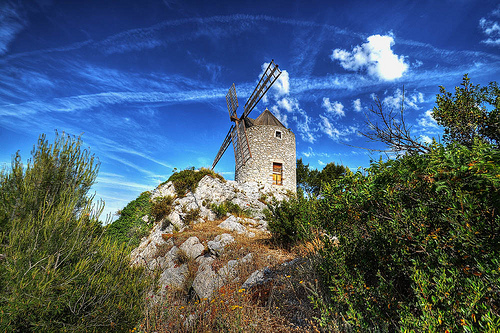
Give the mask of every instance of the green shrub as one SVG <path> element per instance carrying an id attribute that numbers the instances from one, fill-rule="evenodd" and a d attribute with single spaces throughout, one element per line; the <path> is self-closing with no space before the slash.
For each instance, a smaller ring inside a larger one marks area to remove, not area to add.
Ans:
<path id="1" fill-rule="evenodd" d="M 108 235 L 114 240 L 120 243 L 124 243 L 128 244 L 130 249 L 132 249 L 138 246 L 142 237 L 146 236 L 151 229 L 152 223 L 142 220 L 143 216 L 152 214 L 152 204 L 150 201 L 151 192 L 147 191 L 140 194 L 139 197 L 127 204 L 127 205 L 121 212 L 120 217 L 106 228 L 106 234 Z"/>
<path id="2" fill-rule="evenodd" d="M 316 219 L 316 205 L 313 199 L 309 200 L 300 193 L 297 198 L 292 198 L 288 200 L 284 200 L 278 203 L 268 204 L 268 210 L 266 213 L 268 221 L 268 227 L 272 234 L 274 240 L 285 246 L 290 246 L 310 238 L 313 230 L 319 225 Z"/>
<path id="3" fill-rule="evenodd" d="M 17 153 L 10 172 L 0 173 L 0 248 L 4 258 L 0 264 L 0 332 L 44 332 L 71 331 L 84 332 L 111 331 L 121 332 L 131 330 L 141 318 L 145 301 L 144 294 L 148 282 L 141 269 L 131 268 L 125 246 L 119 246 L 104 235 L 98 218 L 103 209 L 102 205 L 92 205 L 92 197 L 88 197 L 87 193 L 97 177 L 98 164 L 90 153 L 81 147 L 81 140 L 56 134 L 55 144 L 49 145 L 42 134 L 32 153 L 32 158 L 24 169 Z"/>
<path id="4" fill-rule="evenodd" d="M 219 205 L 212 203 L 210 207 L 213 213 L 215 213 L 217 219 L 220 219 L 226 216 L 227 212 L 228 213 L 226 205 L 223 203 Z"/>
<path id="5" fill-rule="evenodd" d="M 194 209 L 192 209 L 187 212 L 184 217 L 184 221 L 186 224 L 190 224 L 192 222 L 196 221 L 200 216 L 200 209 L 198 208 Z"/>
<path id="6" fill-rule="evenodd" d="M 170 214 L 173 208 L 172 205 L 175 199 L 171 196 L 167 196 L 165 197 L 158 197 L 155 199 L 151 209 L 151 214 L 155 221 L 157 222 L 161 220 Z"/>
<path id="7" fill-rule="evenodd" d="M 194 192 L 199 182 L 204 176 L 208 175 L 214 178 L 217 178 L 225 182 L 224 178 L 210 169 L 205 168 L 201 168 L 198 170 L 194 170 L 194 167 L 178 172 L 176 172 L 170 176 L 168 180 L 165 183 L 172 181 L 178 196 L 182 197 L 186 195 L 187 191 Z"/>
<path id="8" fill-rule="evenodd" d="M 215 213 L 217 218 L 220 219 L 226 216 L 227 212 L 228 213 L 232 214 L 238 217 L 251 217 L 251 211 L 248 209 L 242 209 L 239 205 L 232 202 L 228 200 L 225 201 L 219 205 L 215 204 L 211 204 L 211 210 Z"/>
<path id="9" fill-rule="evenodd" d="M 403 157 L 385 162 L 373 163 L 364 176 L 360 173 L 348 175 L 337 183 L 326 186 L 318 210 L 319 219 L 328 232 L 339 237 L 340 246 L 335 246 L 326 242 L 320 254 L 322 258 L 319 268 L 331 297 L 329 308 L 323 312 L 326 321 L 348 323 L 357 331 L 379 330 L 398 331 L 447 331 L 491 332 L 500 330 L 500 244 L 500 217 L 498 211 L 500 204 L 500 152 L 493 147 L 477 142 L 471 149 L 455 144 L 445 147 L 436 144 L 429 154 Z"/>

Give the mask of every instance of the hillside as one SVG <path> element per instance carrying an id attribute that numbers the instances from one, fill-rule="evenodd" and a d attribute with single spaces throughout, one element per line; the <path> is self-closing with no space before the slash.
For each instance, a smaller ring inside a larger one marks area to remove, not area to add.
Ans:
<path id="1" fill-rule="evenodd" d="M 310 331 L 314 312 L 305 291 L 311 280 L 310 272 L 311 260 L 277 246 L 272 242 L 266 218 L 268 203 L 282 201 L 294 196 L 291 192 L 255 183 L 240 184 L 207 174 L 199 182 L 193 191 L 179 192 L 172 181 L 162 184 L 150 193 L 151 212 L 139 218 L 152 226 L 148 235 L 142 238 L 139 245 L 131 251 L 131 265 L 145 267 L 149 273 L 157 278 L 149 293 L 148 300 L 148 314 L 143 329 L 147 331 L 199 331 L 203 326 L 203 331 L 218 331 L 221 321 L 233 329 L 245 327 L 245 331 L 261 331 L 262 325 L 272 327 L 274 331 Z M 233 322 L 235 313 L 240 316 L 238 320 L 245 320 L 246 324 Z M 155 213 L 163 204 L 163 215 Z"/>

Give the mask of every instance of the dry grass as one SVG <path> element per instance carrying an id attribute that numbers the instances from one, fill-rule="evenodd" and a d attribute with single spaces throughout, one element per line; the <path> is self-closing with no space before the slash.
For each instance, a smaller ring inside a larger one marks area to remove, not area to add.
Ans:
<path id="1" fill-rule="evenodd" d="M 215 293 L 214 299 L 191 299 L 185 289 L 183 293 L 176 291 L 167 291 L 161 302 L 148 305 L 143 323 L 135 330 L 139 332 L 299 332 L 320 332 L 313 318 L 319 317 L 319 313 L 311 307 L 308 297 L 312 291 L 317 292 L 317 282 L 311 260 L 302 258 L 308 256 L 317 249 L 318 241 L 296 247 L 289 252 L 272 243 L 270 234 L 254 230 L 256 236 L 251 238 L 217 228 L 221 221 L 211 221 L 194 225 L 182 232 L 169 235 L 178 246 L 191 236 L 197 236 L 203 244 L 223 233 L 231 233 L 237 241 L 225 247 L 225 252 L 215 260 L 212 266 L 215 271 L 226 265 L 229 260 L 240 259 L 252 252 L 252 261 L 238 266 L 238 279 L 227 284 Z M 247 290 L 238 289 L 251 273 L 268 266 L 273 272 L 273 282 Z M 194 277 L 196 267 L 190 267 L 190 282 Z M 294 264 L 283 264 L 297 258 Z"/>
<path id="2" fill-rule="evenodd" d="M 214 298 L 201 300 L 188 303 L 179 303 L 177 299 L 166 297 L 164 302 L 148 308 L 147 315 L 139 330 L 141 332 L 156 332 L 160 333 L 167 332 L 320 332 L 312 322 L 304 320 L 301 326 L 295 325 L 287 318 L 293 313 L 297 313 L 296 309 L 285 309 L 277 304 L 274 298 L 271 304 L 268 299 L 270 294 L 276 291 L 265 293 L 257 290 L 250 293 L 238 288 L 238 284 L 229 284 L 220 289 Z"/>

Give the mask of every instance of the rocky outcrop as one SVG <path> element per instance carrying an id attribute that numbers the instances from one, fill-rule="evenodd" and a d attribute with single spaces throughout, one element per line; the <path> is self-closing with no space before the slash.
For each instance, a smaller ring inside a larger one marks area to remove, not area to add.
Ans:
<path id="1" fill-rule="evenodd" d="M 268 185 L 260 185 L 256 183 L 239 184 L 233 181 L 225 181 L 206 175 L 199 183 L 194 193 L 188 192 L 182 197 L 176 197 L 175 186 L 170 182 L 159 186 L 152 192 L 151 199 L 170 196 L 174 198 L 170 214 L 154 225 L 148 237 L 143 238 L 140 244 L 131 254 L 131 264 L 143 266 L 152 271 L 159 272 L 158 284 L 161 288 L 158 296 L 170 289 L 190 291 L 200 298 L 211 298 L 215 291 L 228 282 L 235 281 L 238 276 L 241 267 L 252 262 L 254 256 L 250 252 L 242 258 L 236 258 L 221 264 L 218 258 L 225 254 L 227 246 L 235 242 L 235 236 L 253 238 L 258 232 L 267 233 L 267 224 L 263 210 L 272 199 L 280 201 L 288 198 L 293 193 Z M 253 218 L 241 218 L 229 214 L 217 226 L 220 233 L 211 239 L 202 241 L 196 236 L 189 237 L 180 243 L 175 236 L 189 229 L 190 225 L 216 220 L 216 215 L 210 208 L 212 204 L 220 205 L 229 201 L 250 212 Z M 256 273 L 247 285 L 260 281 L 262 273 Z M 199 212 L 199 216 L 193 221 L 186 221 L 193 211 Z M 144 216 L 143 221 L 149 221 L 152 217 Z"/>
<path id="2" fill-rule="evenodd" d="M 188 192 L 184 197 L 175 199 L 173 206 L 174 209 L 166 219 L 172 224 L 171 228 L 181 229 L 186 225 L 185 220 L 186 212 L 197 209 L 200 209 L 200 218 L 197 222 L 201 222 L 204 220 L 214 221 L 215 215 L 210 209 L 211 204 L 219 205 L 226 201 L 230 201 L 234 204 L 238 205 L 243 209 L 249 210 L 255 220 L 259 221 L 266 220 L 262 210 L 267 207 L 266 201 L 270 202 L 274 199 L 281 201 L 286 199 L 295 194 L 289 191 L 266 184 L 250 183 L 242 184 L 232 181 L 223 181 L 208 175 L 201 179 L 194 193 Z M 151 196 L 152 199 L 168 196 L 176 197 L 175 187 L 172 182 L 168 182 L 157 187 L 153 192 Z"/>
<path id="3" fill-rule="evenodd" d="M 225 246 L 230 244 L 234 242 L 234 237 L 229 234 L 225 233 L 220 235 L 216 236 L 214 240 L 208 242 L 207 245 L 208 249 L 212 255 L 216 256 L 220 256 L 224 251 Z"/>

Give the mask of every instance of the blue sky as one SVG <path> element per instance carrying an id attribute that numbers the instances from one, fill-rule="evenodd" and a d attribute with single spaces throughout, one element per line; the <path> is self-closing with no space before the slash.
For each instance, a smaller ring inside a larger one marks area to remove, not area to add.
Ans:
<path id="1" fill-rule="evenodd" d="M 102 164 L 94 190 L 106 203 L 106 212 L 115 212 L 144 191 L 152 189 L 171 175 L 173 169 L 210 166 L 230 126 L 224 94 L 235 83 L 241 107 L 253 90 L 266 63 L 274 59 L 283 71 L 281 77 L 249 116 L 256 117 L 267 107 L 296 134 L 297 156 L 316 169 L 332 161 L 352 168 L 367 167 L 376 155 L 358 147 L 380 148 L 358 134 L 366 130 L 365 115 L 377 95 L 387 109 L 399 107 L 404 86 L 407 119 L 415 135 L 425 141 L 442 134 L 430 115 L 440 85 L 452 90 L 467 72 L 473 83 L 484 85 L 498 80 L 500 72 L 500 6 L 497 1 L 456 0 L 452 1 L 180 1 L 4 1 L 0 2 L 0 166 L 9 166 L 13 154 L 19 149 L 25 162 L 40 133 L 46 133 L 51 141 L 55 130 L 81 136 Z M 215 169 L 229 179 L 234 177 L 234 157 L 231 146 Z"/>

